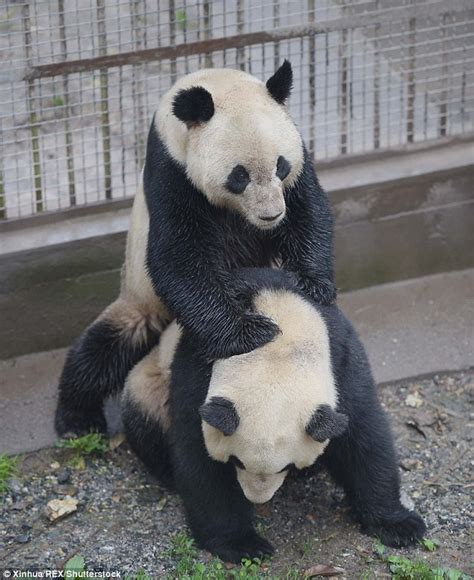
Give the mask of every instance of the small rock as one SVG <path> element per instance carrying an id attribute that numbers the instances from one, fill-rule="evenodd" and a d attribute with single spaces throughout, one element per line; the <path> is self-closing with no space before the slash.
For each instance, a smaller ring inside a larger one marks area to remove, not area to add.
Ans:
<path id="1" fill-rule="evenodd" d="M 31 536 L 28 534 L 20 534 L 15 537 L 15 541 L 18 543 L 23 544 L 25 544 L 31 541 Z"/>
<path id="2" fill-rule="evenodd" d="M 401 504 L 409 510 L 414 510 L 415 506 L 414 502 L 403 489 L 400 494 L 400 500 Z"/>
<path id="3" fill-rule="evenodd" d="M 46 515 L 51 522 L 53 522 L 63 518 L 76 511 L 77 510 L 78 500 L 70 497 L 66 497 L 65 499 L 56 499 L 49 501 L 45 509 Z"/>
<path id="4" fill-rule="evenodd" d="M 416 408 L 420 407 L 423 403 L 423 401 L 417 392 L 408 395 L 405 400 L 405 405 L 409 406 L 410 407 Z"/>
<path id="5" fill-rule="evenodd" d="M 59 484 L 64 484 L 69 483 L 71 475 L 71 471 L 67 468 L 64 468 L 58 473 L 56 477 L 58 485 Z"/>
<path id="6" fill-rule="evenodd" d="M 22 490 L 22 486 L 19 480 L 13 477 L 8 479 L 7 484 L 8 489 L 12 492 L 16 494 L 20 493 Z"/>
<path id="7" fill-rule="evenodd" d="M 56 461 L 50 464 L 51 469 L 56 470 L 60 468 L 60 463 Z"/>
<path id="8" fill-rule="evenodd" d="M 56 492 L 60 495 L 71 496 L 71 497 L 76 495 L 78 491 L 78 490 L 75 486 L 71 485 L 61 485 L 56 488 Z"/>

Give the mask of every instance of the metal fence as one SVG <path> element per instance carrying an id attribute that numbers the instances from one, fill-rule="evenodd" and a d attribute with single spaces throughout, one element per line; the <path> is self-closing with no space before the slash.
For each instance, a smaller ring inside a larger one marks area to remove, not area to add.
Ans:
<path id="1" fill-rule="evenodd" d="M 238 67 L 265 79 L 286 57 L 293 63 L 296 84 L 289 107 L 317 160 L 402 146 L 410 143 L 464 134 L 474 130 L 474 3 L 470 0 L 309 0 L 284 2 L 280 0 L 40 0 L 34 1 L 0 0 L 0 220 L 132 196 L 139 178 L 149 122 L 161 96 L 179 76 L 202 67 Z"/>

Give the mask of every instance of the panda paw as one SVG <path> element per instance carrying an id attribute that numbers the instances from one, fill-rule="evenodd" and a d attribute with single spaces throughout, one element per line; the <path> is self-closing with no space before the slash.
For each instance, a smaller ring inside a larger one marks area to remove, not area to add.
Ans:
<path id="1" fill-rule="evenodd" d="M 107 433 L 107 425 L 105 417 L 102 410 L 96 411 L 71 410 L 58 405 L 55 417 L 55 428 L 58 435 L 65 438 L 72 437 L 78 437 L 92 432 Z"/>
<path id="2" fill-rule="evenodd" d="M 317 276 L 302 276 L 298 286 L 301 291 L 319 304 L 326 305 L 330 305 L 336 302 L 337 296 L 337 290 L 334 284 L 330 279 Z"/>
<path id="3" fill-rule="evenodd" d="M 403 512 L 377 520 L 370 524 L 362 526 L 362 531 L 367 534 L 378 538 L 385 545 L 393 547 L 404 547 L 414 544 L 423 538 L 426 531 L 426 527 L 422 519 L 416 512 L 405 510 Z"/>
<path id="4" fill-rule="evenodd" d="M 232 332 L 228 329 L 225 336 L 220 335 L 218 340 L 216 340 L 206 348 L 207 357 L 211 361 L 218 359 L 222 359 L 250 352 L 266 344 L 274 339 L 276 335 L 280 333 L 278 325 L 270 319 L 260 314 L 253 312 L 247 312 L 241 317 L 237 326 Z"/>
<path id="5" fill-rule="evenodd" d="M 203 543 L 203 547 L 226 562 L 240 563 L 243 558 L 251 559 L 258 558 L 263 558 L 274 554 L 274 548 L 269 542 L 257 534 L 253 529 L 249 531 L 239 532 L 232 534 L 226 534 L 209 540 Z"/>

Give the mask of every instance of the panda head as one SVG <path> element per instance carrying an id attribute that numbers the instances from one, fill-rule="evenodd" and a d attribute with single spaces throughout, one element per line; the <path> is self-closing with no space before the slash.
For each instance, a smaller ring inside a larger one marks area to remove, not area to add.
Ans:
<path id="1" fill-rule="evenodd" d="M 208 452 L 213 459 L 223 462 L 232 462 L 235 466 L 239 483 L 247 499 L 254 503 L 263 503 L 270 500 L 283 482 L 290 468 L 294 466 L 299 469 L 312 465 L 323 452 L 330 439 L 342 435 L 347 427 L 347 416 L 334 410 L 330 405 L 320 405 L 311 415 L 309 420 L 304 423 L 299 412 L 294 412 L 289 401 L 282 401 L 278 408 L 271 404 L 266 410 L 242 409 L 241 413 L 229 398 L 214 396 L 200 408 L 204 437 Z"/>
<path id="2" fill-rule="evenodd" d="M 303 168 L 303 145 L 301 137 L 290 116 L 285 103 L 291 91 L 293 77 L 290 63 L 286 61 L 265 84 L 242 71 L 226 69 L 207 69 L 185 76 L 163 97 L 155 121 L 155 125 L 171 156 L 184 167 L 188 178 L 206 197 L 211 204 L 239 213 L 252 225 L 263 230 L 275 228 L 285 218 L 286 208 L 284 189 L 293 186 Z"/>

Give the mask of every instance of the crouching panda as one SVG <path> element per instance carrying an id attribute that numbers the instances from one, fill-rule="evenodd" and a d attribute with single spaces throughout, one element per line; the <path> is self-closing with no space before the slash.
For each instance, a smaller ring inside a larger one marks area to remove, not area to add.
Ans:
<path id="1" fill-rule="evenodd" d="M 107 430 L 102 407 L 104 400 L 122 389 L 127 372 L 159 341 L 160 334 L 173 318 L 200 339 L 209 360 L 215 360 L 250 351 L 273 339 L 278 330 L 274 322 L 254 312 L 241 310 L 240 296 L 244 290 L 232 274 L 233 269 L 276 265 L 296 273 L 299 287 L 309 296 L 323 303 L 335 301 L 332 261 L 332 219 L 327 195 L 318 183 L 311 160 L 286 105 L 292 86 L 291 64 L 286 61 L 265 83 L 241 71 L 226 69 L 201 70 L 183 77 L 162 98 L 149 132 L 142 186 L 137 193 L 133 207 L 120 295 L 79 338 L 69 351 L 59 383 L 59 394 L 55 425 L 58 434 Z"/>
<path id="2" fill-rule="evenodd" d="M 351 324 L 336 306 L 320 306 L 303 297 L 288 274 L 281 271 L 255 269 L 242 272 L 248 284 L 254 289 L 253 308 L 276 322 L 281 330 L 275 340 L 251 352 L 210 363 L 203 357 L 199 343 L 191 334 L 184 332 L 174 323 L 164 332 L 160 344 L 135 367 L 128 376 L 122 402 L 124 426 L 129 443 L 148 468 L 164 485 L 180 494 L 191 530 L 199 545 L 227 561 L 239 561 L 243 557 L 256 557 L 272 553 L 273 547 L 256 533 L 253 522 L 253 503 L 268 501 L 283 482 L 290 468 L 303 469 L 321 460 L 337 483 L 343 487 L 362 530 L 390 546 L 406 546 L 423 537 L 425 526 L 421 518 L 401 505 L 398 467 L 390 428 L 380 404 L 365 352 Z"/>

